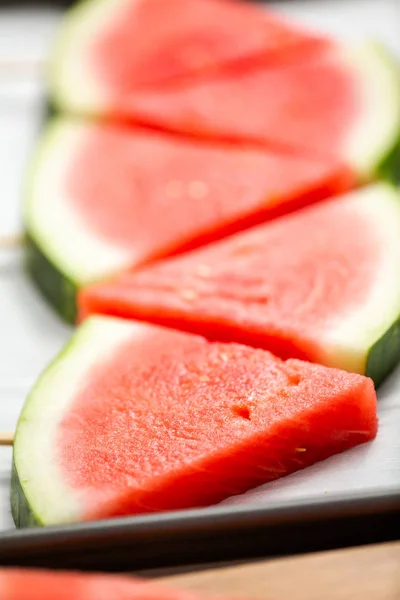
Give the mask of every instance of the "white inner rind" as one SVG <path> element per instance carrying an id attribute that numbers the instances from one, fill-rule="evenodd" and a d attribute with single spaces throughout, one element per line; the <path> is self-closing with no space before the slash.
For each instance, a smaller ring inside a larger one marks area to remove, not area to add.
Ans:
<path id="1" fill-rule="evenodd" d="M 121 248 L 116 240 L 114 245 L 95 235 L 81 218 L 78 211 L 74 210 L 68 194 L 67 179 L 70 175 L 71 164 L 90 129 L 90 125 L 84 125 L 61 119 L 50 126 L 38 149 L 35 159 L 32 163 L 26 194 L 25 213 L 25 220 L 28 232 L 51 262 L 66 276 L 80 286 L 108 276 L 135 263 L 134 250 Z"/>
<path id="2" fill-rule="evenodd" d="M 79 328 L 68 345 L 39 379 L 27 400 L 18 423 L 14 445 L 15 464 L 23 491 L 33 512 L 43 524 L 47 525 L 81 520 L 84 509 L 83 496 L 79 489 L 75 490 L 65 482 L 60 469 L 57 453 L 57 435 L 59 424 L 67 412 L 68 406 L 85 384 L 87 375 L 91 367 L 112 356 L 118 347 L 129 339 L 135 338 L 139 344 L 140 339 L 147 335 L 147 326 L 132 322 L 100 317 L 91 317 Z"/>
<path id="3" fill-rule="evenodd" d="M 358 78 L 361 102 L 362 102 L 357 120 L 350 130 L 343 148 L 344 157 L 359 175 L 361 179 L 369 180 L 376 169 L 400 140 L 400 68 L 384 49 L 373 43 L 365 43 L 357 47 L 347 49 L 344 54 L 344 60 L 354 71 Z"/>
<path id="4" fill-rule="evenodd" d="M 65 17 L 63 24 L 55 43 L 52 54 L 53 58 L 49 70 L 49 78 L 52 96 L 61 108 L 67 108 L 69 112 L 98 114 L 107 109 L 110 101 L 109 91 L 96 75 L 90 62 L 90 55 L 89 50 L 93 41 L 103 29 L 111 26 L 113 19 L 119 16 L 125 5 L 131 5 L 141 0 L 85 0 L 69 11 Z"/>
<path id="5" fill-rule="evenodd" d="M 390 327 L 400 315 L 400 194 L 394 187 L 380 182 L 348 195 L 348 206 L 371 220 L 382 249 L 382 254 L 376 266 L 376 277 L 369 294 L 363 303 L 356 306 L 349 314 L 333 319 L 329 330 L 320 341 L 322 347 L 327 348 L 322 358 L 324 365 L 332 366 L 363 374 L 365 370 L 368 351 L 371 347 Z M 363 235 L 363 232 L 354 231 L 354 236 Z"/>

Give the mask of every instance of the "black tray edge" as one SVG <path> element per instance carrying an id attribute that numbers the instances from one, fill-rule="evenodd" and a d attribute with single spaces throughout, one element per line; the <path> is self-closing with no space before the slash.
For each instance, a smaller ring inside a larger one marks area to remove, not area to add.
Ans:
<path id="1" fill-rule="evenodd" d="M 400 539 L 400 489 L 384 493 L 376 493 L 273 504 L 267 507 L 258 505 L 238 506 L 218 506 L 207 508 L 53 527 L 5 532 L 0 538 L 0 566 L 11 566 L 110 571 L 134 571 L 262 557 L 293 554 L 395 540 Z"/>

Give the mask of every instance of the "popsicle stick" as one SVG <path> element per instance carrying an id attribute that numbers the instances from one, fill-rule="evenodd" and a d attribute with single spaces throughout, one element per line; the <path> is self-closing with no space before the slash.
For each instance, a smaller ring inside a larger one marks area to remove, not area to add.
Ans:
<path id="1" fill-rule="evenodd" d="M 41 75 L 45 68 L 45 61 L 38 59 L 24 59 L 18 60 L 8 59 L 0 59 L 0 77 L 7 77 L 24 79 L 27 77 L 37 77 Z"/>
<path id="2" fill-rule="evenodd" d="M 24 242 L 24 238 L 23 234 L 11 234 L 7 235 L 0 235 L 0 250 L 7 250 L 22 246 Z"/>
<path id="3" fill-rule="evenodd" d="M 8 432 L 0 432 L 0 446 L 11 446 L 13 445 L 14 437 L 14 433 Z"/>

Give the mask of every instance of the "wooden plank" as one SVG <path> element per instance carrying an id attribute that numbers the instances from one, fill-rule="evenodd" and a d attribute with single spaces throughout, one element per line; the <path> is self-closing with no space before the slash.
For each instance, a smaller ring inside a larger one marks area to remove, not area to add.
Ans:
<path id="1" fill-rule="evenodd" d="M 210 594 L 229 594 L 233 597 L 250 597 L 255 599 L 274 600 L 400 600 L 400 542 L 358 548 L 333 551 L 247 564 L 220 569 L 214 569 L 176 576 L 161 578 L 165 583 L 186 589 L 195 590 Z"/>

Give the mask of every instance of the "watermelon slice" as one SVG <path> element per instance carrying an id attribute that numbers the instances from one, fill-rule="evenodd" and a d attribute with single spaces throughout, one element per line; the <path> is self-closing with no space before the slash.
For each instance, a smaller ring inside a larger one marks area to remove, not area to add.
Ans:
<path id="1" fill-rule="evenodd" d="M 51 72 L 51 85 L 53 94 L 60 107 L 77 112 L 99 113 L 119 111 L 120 105 L 126 105 L 138 90 L 144 87 L 160 87 L 195 77 L 203 77 L 236 64 L 251 62 L 260 55 L 273 62 L 289 56 L 298 60 L 299 56 L 321 52 L 333 45 L 330 40 L 307 33 L 285 22 L 282 18 L 266 12 L 249 3 L 224 0 L 87 0 L 71 10 L 64 21 L 56 44 Z"/>
<path id="2" fill-rule="evenodd" d="M 383 49 L 372 43 L 366 43 L 356 48 L 338 47 L 331 51 L 287 65 L 256 64 L 239 68 L 222 76 L 162 90 L 143 92 L 126 99 L 126 105 L 120 108 L 121 112 L 151 125 L 192 135 L 249 142 L 275 147 L 296 147 L 304 152 L 335 156 L 346 162 L 362 180 L 369 179 L 382 171 L 389 172 L 397 167 L 400 137 L 400 72 L 398 66 Z"/>
<path id="3" fill-rule="evenodd" d="M 310 465 L 333 454 L 374 438 L 377 429 L 376 398 L 373 382 L 365 377 L 292 359 L 285 362 L 267 352 L 242 345 L 210 342 L 203 337 L 137 322 L 92 316 L 78 329 L 68 346 L 41 377 L 27 400 L 18 424 L 14 446 L 14 468 L 12 482 L 12 509 L 16 525 L 52 524 L 203 506 L 218 502 L 225 498 Z"/>
<path id="4" fill-rule="evenodd" d="M 81 319 L 90 313 L 103 313 L 150 320 L 201 333 L 213 339 L 229 339 L 268 349 L 283 357 L 292 356 L 368 375 L 378 384 L 393 368 L 400 356 L 399 318 L 400 312 L 400 199 L 398 191 L 388 184 L 380 183 L 296 212 L 204 248 L 153 266 L 136 273 L 126 273 L 109 282 L 101 283 L 83 291 L 79 299 Z"/>
<path id="5" fill-rule="evenodd" d="M 196 593 L 171 589 L 156 582 L 126 576 L 38 570 L 16 569 L 1 569 L 0 574 L 1 600 L 133 600 L 200 600 L 200 596 Z M 219 600 L 229 600 L 225 597 L 217 596 Z M 208 595 L 208 600 L 213 600 Z"/>
<path id="6" fill-rule="evenodd" d="M 348 189 L 354 181 L 347 168 L 332 160 L 307 158 L 281 152 L 251 150 L 243 147 L 200 143 L 140 129 L 128 130 L 105 125 L 60 119 L 51 124 L 37 152 L 27 189 L 25 220 L 29 243 L 28 262 L 31 273 L 45 294 L 68 320 L 73 321 L 75 314 L 75 293 L 81 286 L 191 245 L 197 245 L 286 211 Z"/>

